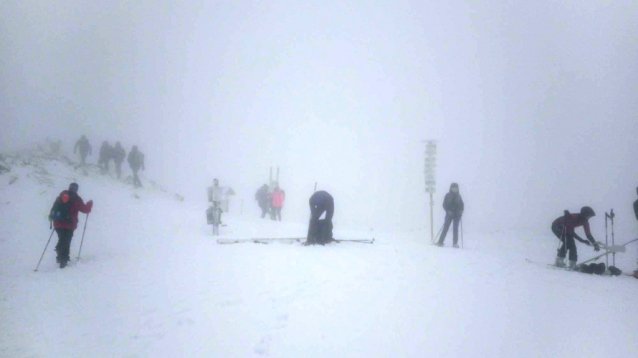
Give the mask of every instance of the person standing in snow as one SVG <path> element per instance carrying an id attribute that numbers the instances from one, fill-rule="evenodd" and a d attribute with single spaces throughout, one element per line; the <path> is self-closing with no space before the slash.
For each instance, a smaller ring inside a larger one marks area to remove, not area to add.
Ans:
<path id="1" fill-rule="evenodd" d="M 636 218 L 638 221 L 638 200 L 637 200 L 633 203 L 633 207 Z M 638 192 L 638 187 L 637 189 L 637 194 Z"/>
<path id="2" fill-rule="evenodd" d="M 86 156 L 92 154 L 92 148 L 88 140 L 85 136 L 86 135 L 82 135 L 81 137 L 76 143 L 74 147 L 74 154 L 76 153 L 79 148 L 81 159 L 81 165 L 85 165 Z"/>
<path id="3" fill-rule="evenodd" d="M 453 248 L 459 248 L 458 243 L 458 227 L 464 211 L 464 203 L 459 192 L 459 187 L 457 183 L 452 183 L 449 192 L 444 196 L 443 207 L 446 212 L 446 215 L 440 238 L 436 245 L 442 247 L 450 225 L 453 221 Z"/>
<path id="4" fill-rule="evenodd" d="M 261 217 L 263 220 L 268 212 L 268 186 L 264 183 L 258 190 L 255 195 L 255 198 L 258 202 L 259 207 L 262 210 Z"/>
<path id="5" fill-rule="evenodd" d="M 599 246 L 591 234 L 588 220 L 596 215 L 592 208 L 588 206 L 583 206 L 579 214 L 571 214 L 566 210 L 564 215 L 558 218 L 552 223 L 551 230 L 562 243 L 558 251 L 555 263 L 556 267 L 565 267 L 564 258 L 569 250 L 569 268 L 575 268 L 577 261 L 577 250 L 574 239 L 575 238 L 579 241 L 593 247 L 595 251 L 600 251 Z M 589 241 L 585 241 L 575 233 L 575 228 L 583 226 L 586 236 Z"/>
<path id="6" fill-rule="evenodd" d="M 276 186 L 273 192 L 272 197 L 272 209 L 273 213 L 272 215 L 272 219 L 275 220 L 281 221 L 281 212 L 285 198 L 285 192 L 278 187 L 280 186 Z"/>
<path id="7" fill-rule="evenodd" d="M 107 141 L 104 141 L 101 146 L 100 151 L 98 163 L 98 167 L 104 171 L 108 172 L 109 168 L 109 162 L 112 158 L 113 152 L 113 146 L 109 145 Z"/>
<path id="8" fill-rule="evenodd" d="M 121 168 L 123 162 L 126 157 L 126 153 L 120 142 L 118 141 L 115 146 L 113 150 L 112 157 L 116 166 L 116 168 L 117 178 L 120 179 L 122 171 Z"/>
<path id="9" fill-rule="evenodd" d="M 144 161 L 144 154 L 138 150 L 138 146 L 133 146 L 131 151 L 130 151 L 127 159 L 134 176 L 134 187 L 141 187 L 142 185 L 140 180 L 138 176 L 138 172 L 140 169 L 145 170 Z"/>
<path id="10" fill-rule="evenodd" d="M 323 245 L 333 240 L 332 233 L 333 228 L 332 219 L 334 212 L 334 199 L 327 191 L 317 191 L 310 197 L 309 202 L 311 214 L 306 245 L 320 244 Z M 320 220 L 320 218 L 325 211 L 325 218 Z"/>
<path id="11" fill-rule="evenodd" d="M 88 214 L 92 211 L 93 201 L 91 200 L 85 204 L 80 196 L 77 194 L 79 187 L 77 183 L 70 183 L 68 190 L 61 191 L 53 206 L 49 217 L 58 235 L 58 242 L 55 248 L 57 255 L 56 261 L 60 264 L 60 268 L 64 268 L 70 260 L 69 254 L 70 246 L 74 231 L 77 227 L 78 221 L 78 212 L 82 212 Z"/>

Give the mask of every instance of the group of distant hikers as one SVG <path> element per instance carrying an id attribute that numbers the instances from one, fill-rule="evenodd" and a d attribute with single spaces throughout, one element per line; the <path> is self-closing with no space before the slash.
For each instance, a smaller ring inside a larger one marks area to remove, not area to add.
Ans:
<path id="1" fill-rule="evenodd" d="M 611 265 L 607 270 L 603 264 L 577 265 L 577 250 L 575 239 L 599 251 L 600 245 L 591 234 L 589 220 L 596 215 L 593 209 L 588 206 L 583 206 L 578 214 L 572 214 L 567 211 L 551 223 L 551 231 L 562 243 L 558 251 L 555 262 L 556 267 L 566 267 L 586 273 L 602 274 L 608 270 L 614 275 L 618 275 L 622 272 Z M 53 223 L 59 239 L 56 246 L 57 260 L 61 268 L 65 267 L 69 259 L 69 246 L 78 222 L 78 212 L 90 213 L 93 205 L 92 200 L 85 204 L 77 193 L 79 188 L 77 183 L 71 183 L 68 189 L 59 194 L 53 206 L 49 218 Z M 322 190 L 314 193 L 309 199 L 310 213 L 310 220 L 308 229 L 307 240 L 304 245 L 326 244 L 334 241 L 333 232 L 334 198 L 327 192 Z M 458 229 L 465 207 L 457 183 L 452 183 L 443 200 L 443 208 L 446 214 L 443 226 L 440 233 L 440 238 L 434 245 L 443 246 L 449 227 L 453 223 L 453 247 L 458 249 Z M 281 211 L 286 194 L 276 184 L 272 192 L 268 191 L 268 187 L 265 183 L 257 192 L 255 196 L 262 211 L 261 218 L 265 217 L 266 213 L 270 213 L 272 220 L 281 220 Z M 587 240 L 583 239 L 575 232 L 575 228 L 583 226 Z M 638 199 L 633 204 L 634 213 L 638 221 Z M 564 261 L 568 254 L 569 262 L 566 266 Z M 638 279 L 638 269 L 632 275 Z"/>
<path id="2" fill-rule="evenodd" d="M 101 146 L 97 166 L 104 172 L 109 172 L 109 160 L 113 160 L 115 164 L 117 176 L 120 180 L 122 171 L 121 166 L 127 153 L 118 140 L 113 148 L 107 141 L 104 141 Z M 133 173 L 134 187 L 141 187 L 142 185 L 138 175 L 140 169 L 145 170 L 144 161 L 144 154 L 140 151 L 139 151 L 137 146 L 133 146 L 129 153 L 127 161 Z M 79 150 L 81 161 L 81 165 L 85 165 L 87 155 L 92 155 L 92 148 L 87 138 L 83 135 L 76 143 L 74 147 L 74 154 Z"/>
<path id="3" fill-rule="evenodd" d="M 261 218 L 265 218 L 268 213 L 272 221 L 273 220 L 281 221 L 281 212 L 285 199 L 285 192 L 280 188 L 278 184 L 274 184 L 273 190 L 271 192 L 268 185 L 264 184 L 256 191 L 255 198 L 261 210 Z"/>

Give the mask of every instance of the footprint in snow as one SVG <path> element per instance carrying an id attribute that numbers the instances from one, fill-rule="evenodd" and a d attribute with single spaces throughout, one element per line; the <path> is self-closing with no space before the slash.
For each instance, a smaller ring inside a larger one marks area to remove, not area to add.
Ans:
<path id="1" fill-rule="evenodd" d="M 255 346 L 254 351 L 256 353 L 260 355 L 264 356 L 268 355 L 272 339 L 273 338 L 269 335 L 265 335 L 265 336 L 261 338 L 260 342 Z"/>
<path id="2" fill-rule="evenodd" d="M 286 327 L 287 325 L 288 318 L 288 314 L 282 314 L 277 317 L 277 323 L 275 327 L 277 329 L 281 329 Z"/>

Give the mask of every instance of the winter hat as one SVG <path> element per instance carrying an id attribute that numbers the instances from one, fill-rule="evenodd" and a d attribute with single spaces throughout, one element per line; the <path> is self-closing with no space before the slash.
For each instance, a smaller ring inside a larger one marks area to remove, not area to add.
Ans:
<path id="1" fill-rule="evenodd" d="M 77 192 L 79 188 L 79 185 L 76 183 L 71 183 L 69 186 L 68 190 L 72 192 L 78 193 Z"/>

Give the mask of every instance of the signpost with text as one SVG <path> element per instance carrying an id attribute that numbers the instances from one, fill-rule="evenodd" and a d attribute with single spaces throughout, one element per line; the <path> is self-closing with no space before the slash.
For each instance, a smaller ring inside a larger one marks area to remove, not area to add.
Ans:
<path id="1" fill-rule="evenodd" d="M 433 202 L 433 193 L 435 192 L 436 184 L 436 180 L 435 173 L 436 163 L 437 145 L 435 141 L 431 140 L 426 140 L 428 141 L 424 141 L 425 145 L 425 165 L 424 169 L 425 183 L 425 192 L 429 193 L 430 201 L 430 214 L 431 234 L 431 238 L 432 244 L 434 241 L 433 213 L 434 200 Z"/>

